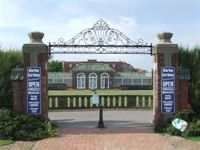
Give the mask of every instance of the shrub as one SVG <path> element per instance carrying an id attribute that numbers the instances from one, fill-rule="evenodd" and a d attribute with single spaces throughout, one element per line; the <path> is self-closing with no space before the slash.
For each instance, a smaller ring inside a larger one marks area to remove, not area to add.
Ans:
<path id="1" fill-rule="evenodd" d="M 163 122 L 159 124 L 154 128 L 155 132 L 162 133 L 166 133 L 171 135 L 180 136 L 200 136 L 200 116 L 193 111 L 192 109 L 190 109 L 186 110 L 180 111 L 176 113 L 168 120 L 166 121 L 168 122 Z M 171 123 L 175 118 L 177 118 L 185 120 L 188 124 L 188 125 L 185 131 L 183 132 L 180 131 L 174 127 L 173 126 Z"/>
<path id="2" fill-rule="evenodd" d="M 22 113 L 12 112 L 6 109 L 0 109 L 0 135 L 5 138 L 8 138 L 14 140 L 39 140 L 48 137 L 52 137 L 57 135 L 57 128 L 55 125 L 39 116 L 29 115 Z"/>
<path id="3" fill-rule="evenodd" d="M 182 132 L 174 127 L 172 126 L 174 125 L 169 124 L 166 129 L 166 133 L 171 134 L 169 135 L 181 136 L 182 134 Z"/>
<path id="4" fill-rule="evenodd" d="M 9 50 L 0 48 L 0 108 L 6 107 L 11 109 L 13 105 L 13 101 L 12 96 L 13 95 L 12 88 L 12 83 L 10 77 L 12 68 L 16 68 L 23 67 L 23 55 L 22 51 L 17 50 L 13 49 Z"/>
<path id="5" fill-rule="evenodd" d="M 195 136 L 200 136 L 200 120 L 198 120 L 195 122 L 190 123 L 187 129 L 186 130 L 186 135 Z"/>
<path id="6" fill-rule="evenodd" d="M 179 118 L 188 122 L 193 122 L 199 119 L 200 119 L 199 115 L 196 113 L 190 108 L 189 109 L 176 112 L 170 119 L 172 122 L 175 118 Z"/>

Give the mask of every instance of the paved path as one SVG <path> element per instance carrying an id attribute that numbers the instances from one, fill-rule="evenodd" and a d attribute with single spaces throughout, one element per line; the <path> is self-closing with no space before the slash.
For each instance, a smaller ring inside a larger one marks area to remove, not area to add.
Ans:
<path id="1" fill-rule="evenodd" d="M 136 127 L 150 127 L 152 126 L 151 122 L 152 122 L 153 115 L 153 111 L 137 110 L 133 110 L 129 109 L 131 110 L 104 110 L 103 113 L 104 120 L 104 124 L 107 128 Z M 99 112 L 98 110 L 73 110 L 75 111 L 49 112 L 49 118 L 54 122 L 60 127 L 65 128 L 96 128 L 97 124 L 98 124 Z"/>
<path id="2" fill-rule="evenodd" d="M 152 133 L 152 131 L 148 129 L 126 128 L 120 128 L 92 129 L 70 128 L 61 128 L 60 131 L 60 135 L 59 137 L 44 139 L 40 141 L 34 142 L 16 142 L 13 144 L 6 146 L 0 146 L 0 150 L 200 150 L 200 142 L 193 142 L 179 137 L 169 136 L 163 136 L 158 134 Z"/>
<path id="3" fill-rule="evenodd" d="M 157 134 L 151 132 L 153 131 L 148 130 L 132 128 L 98 129 L 73 129 L 65 128 L 60 131 L 60 137 L 41 140 L 35 144 L 32 150 L 200 150 L 200 143 L 189 141 L 179 137 L 168 136 L 164 136 Z"/>

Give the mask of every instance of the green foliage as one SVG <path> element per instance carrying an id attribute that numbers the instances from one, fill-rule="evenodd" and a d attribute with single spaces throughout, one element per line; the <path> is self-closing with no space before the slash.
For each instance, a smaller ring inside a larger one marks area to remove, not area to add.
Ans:
<path id="1" fill-rule="evenodd" d="M 10 78 L 11 73 L 11 69 L 14 68 L 19 67 L 23 67 L 23 63 L 22 52 L 17 50 L 0 50 L 0 108 L 3 107 L 12 108 L 12 86 Z"/>
<path id="2" fill-rule="evenodd" d="M 184 137 L 189 136 L 200 136 L 200 115 L 196 113 L 191 109 L 186 110 L 180 111 L 176 113 L 166 122 L 161 123 L 155 127 L 155 132 L 162 133 L 167 133 L 171 135 L 182 136 Z M 180 131 L 174 127 L 173 126 L 171 123 L 175 118 L 177 118 L 185 120 L 188 124 L 188 125 L 185 131 L 183 132 Z"/>
<path id="3" fill-rule="evenodd" d="M 62 66 L 62 62 L 52 60 L 52 61 L 49 62 L 48 67 L 48 72 L 62 72 L 63 71 Z"/>
<path id="4" fill-rule="evenodd" d="M 200 141 L 200 136 L 189 136 L 185 137 L 186 139 L 194 141 Z"/>
<path id="5" fill-rule="evenodd" d="M 0 146 L 11 144 L 13 144 L 15 142 L 11 140 L 0 140 Z"/>
<path id="6" fill-rule="evenodd" d="M 182 136 L 182 132 L 175 128 L 170 124 L 166 129 L 166 133 L 171 134 L 169 135 Z"/>
<path id="7" fill-rule="evenodd" d="M 171 120 L 174 120 L 175 118 L 179 118 L 188 122 L 192 122 L 197 120 L 199 117 L 200 116 L 196 113 L 190 108 L 186 110 L 179 111 L 173 115 Z"/>
<path id="8" fill-rule="evenodd" d="M 189 98 L 190 105 L 191 105 L 196 112 L 200 113 L 200 78 L 200 47 L 197 46 L 197 47 L 191 50 L 187 48 L 180 47 L 179 52 L 179 66 L 190 69 L 190 75 L 191 79 L 189 93 L 190 93 Z"/>
<path id="9" fill-rule="evenodd" d="M 186 130 L 186 135 L 195 136 L 200 136 L 200 119 L 195 122 L 190 123 L 187 129 Z"/>
<path id="10" fill-rule="evenodd" d="M 0 135 L 5 138 L 7 139 L 18 140 L 39 140 L 48 137 L 52 137 L 57 135 L 57 129 L 55 125 L 39 116 L 36 116 L 32 115 L 32 116 L 22 113 L 12 112 L 6 109 L 0 109 Z"/>

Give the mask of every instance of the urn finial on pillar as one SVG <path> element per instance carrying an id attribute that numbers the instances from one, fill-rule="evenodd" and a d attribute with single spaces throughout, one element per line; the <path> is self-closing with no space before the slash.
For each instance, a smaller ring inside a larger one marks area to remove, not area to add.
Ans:
<path id="1" fill-rule="evenodd" d="M 44 33 L 40 32 L 35 31 L 37 32 L 31 32 L 28 34 L 31 41 L 29 42 L 32 43 L 43 43 L 42 40 L 43 36 L 44 38 Z"/>
<path id="2" fill-rule="evenodd" d="M 173 33 L 169 32 L 161 32 L 163 33 L 158 33 L 157 36 L 159 40 L 160 45 L 161 44 L 164 44 L 167 43 L 165 44 L 172 43 L 171 40 L 171 39 L 173 35 Z"/>

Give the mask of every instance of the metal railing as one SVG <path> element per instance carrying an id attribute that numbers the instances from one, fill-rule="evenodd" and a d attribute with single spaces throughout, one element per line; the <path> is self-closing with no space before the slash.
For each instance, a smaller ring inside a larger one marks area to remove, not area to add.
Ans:
<path id="1" fill-rule="evenodd" d="M 151 109 L 153 106 L 153 96 L 151 95 L 138 95 L 124 96 L 119 95 L 115 96 L 110 96 L 102 95 L 104 96 L 100 96 L 100 102 L 103 106 L 105 108 L 126 108 Z M 49 96 L 48 99 L 48 108 L 51 109 L 80 109 L 97 108 L 97 105 L 93 105 L 92 102 L 91 96 L 73 96 L 69 95 L 71 96 Z"/>

